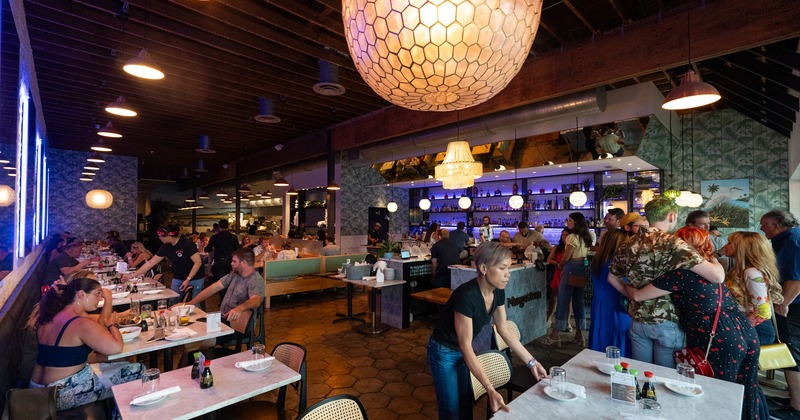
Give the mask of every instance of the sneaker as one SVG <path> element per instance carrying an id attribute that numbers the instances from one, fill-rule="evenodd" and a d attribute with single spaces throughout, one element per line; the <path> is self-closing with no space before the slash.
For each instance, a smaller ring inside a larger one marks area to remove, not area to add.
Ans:
<path id="1" fill-rule="evenodd" d="M 790 407 L 786 407 L 778 410 L 770 411 L 770 416 L 775 419 L 788 420 L 800 420 L 800 411 L 794 409 Z"/>

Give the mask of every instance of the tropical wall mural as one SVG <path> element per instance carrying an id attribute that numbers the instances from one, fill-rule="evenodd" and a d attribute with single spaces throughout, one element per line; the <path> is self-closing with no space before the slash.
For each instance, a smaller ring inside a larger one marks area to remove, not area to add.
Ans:
<path id="1" fill-rule="evenodd" d="M 749 179 L 731 179 L 727 180 L 707 180 L 701 181 L 700 193 L 704 200 L 702 208 L 709 213 L 712 225 L 725 228 L 749 228 L 750 210 Z"/>

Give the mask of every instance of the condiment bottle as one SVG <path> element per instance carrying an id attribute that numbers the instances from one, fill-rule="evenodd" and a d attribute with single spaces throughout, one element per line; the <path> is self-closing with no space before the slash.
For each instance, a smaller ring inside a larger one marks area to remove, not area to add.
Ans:
<path id="1" fill-rule="evenodd" d="M 636 399 L 639 400 L 642 398 L 642 393 L 639 382 L 638 381 L 637 374 L 638 376 L 638 371 L 633 369 L 630 369 L 630 374 L 633 375 L 635 381 L 636 391 Z"/>
<path id="2" fill-rule="evenodd" d="M 653 373 L 649 371 L 645 371 L 644 374 L 646 379 L 641 391 L 641 398 L 648 399 L 657 400 L 655 387 L 652 382 Z"/>
<path id="3" fill-rule="evenodd" d="M 148 326 L 147 321 L 143 316 L 139 324 L 142 332 L 146 332 L 148 330 Z"/>
<path id="4" fill-rule="evenodd" d="M 194 362 L 191 371 L 191 379 L 196 379 L 200 376 L 199 353 L 194 353 Z"/>
<path id="5" fill-rule="evenodd" d="M 628 369 L 629 368 L 629 364 L 626 362 L 621 362 L 620 365 L 622 368 L 621 374 L 622 373 L 630 373 Z"/>
<path id="6" fill-rule="evenodd" d="M 210 370 L 211 361 L 207 359 L 204 363 L 204 367 L 201 379 L 200 385 L 201 389 L 206 389 L 212 387 L 214 382 L 212 374 Z"/>

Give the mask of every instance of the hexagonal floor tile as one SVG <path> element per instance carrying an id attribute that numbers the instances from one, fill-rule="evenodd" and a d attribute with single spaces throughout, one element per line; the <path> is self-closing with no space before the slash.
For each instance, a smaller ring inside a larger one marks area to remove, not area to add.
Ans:
<path id="1" fill-rule="evenodd" d="M 407 396 L 403 397 L 397 397 L 392 399 L 389 404 L 387 408 L 388 408 L 398 414 L 410 414 L 417 413 L 421 410 L 423 406 L 423 402 L 417 399 L 412 396 Z"/>
<path id="2" fill-rule="evenodd" d="M 382 390 L 385 386 L 385 382 L 382 381 L 376 378 L 365 378 L 357 380 L 353 387 L 361 393 L 365 393 L 378 392 Z"/>
<path id="3" fill-rule="evenodd" d="M 406 383 L 402 382 L 394 382 L 390 383 L 387 383 L 385 387 L 381 391 L 393 397 L 399 397 L 410 396 L 413 390 L 412 386 Z"/>
<path id="4" fill-rule="evenodd" d="M 371 409 L 385 407 L 388 405 L 392 398 L 383 393 L 377 392 L 372 393 L 368 393 L 362 394 L 359 398 L 365 408 L 369 413 Z"/>
<path id="5" fill-rule="evenodd" d="M 353 368 L 349 374 L 356 378 L 368 378 L 375 377 L 379 372 L 377 369 L 371 366 L 365 366 Z"/>
<path id="6" fill-rule="evenodd" d="M 334 375 L 328 378 L 324 383 L 333 389 L 340 388 L 345 388 L 350 387 L 356 382 L 356 378 L 348 374 L 342 375 Z"/>

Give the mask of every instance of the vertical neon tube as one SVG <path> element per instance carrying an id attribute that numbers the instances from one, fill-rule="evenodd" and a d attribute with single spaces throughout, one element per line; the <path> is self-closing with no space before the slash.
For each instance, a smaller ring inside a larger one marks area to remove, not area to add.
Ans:
<path id="1" fill-rule="evenodd" d="M 22 258 L 25 256 L 26 208 L 27 163 L 28 131 L 29 130 L 28 123 L 29 102 L 28 89 L 26 83 L 20 83 L 19 98 L 17 142 L 17 172 L 16 183 L 17 197 L 15 217 L 17 229 L 15 229 L 15 251 L 17 258 Z"/>

